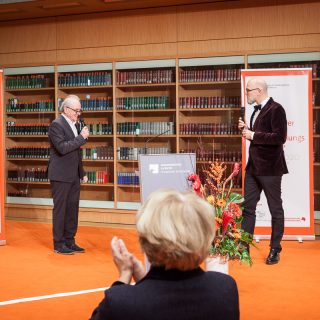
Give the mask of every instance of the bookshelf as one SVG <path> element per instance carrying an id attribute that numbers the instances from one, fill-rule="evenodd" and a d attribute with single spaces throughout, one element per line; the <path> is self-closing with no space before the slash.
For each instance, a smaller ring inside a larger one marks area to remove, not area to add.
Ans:
<path id="1" fill-rule="evenodd" d="M 240 81 L 240 70 L 245 67 L 245 60 L 244 56 L 231 56 L 227 57 L 217 57 L 182 59 L 179 60 L 178 106 L 179 116 L 179 152 L 195 152 L 197 156 L 198 169 L 203 168 L 211 161 L 216 160 L 225 162 L 228 166 L 227 171 L 231 172 L 232 164 L 236 161 L 241 162 L 241 136 L 237 126 L 238 119 L 240 115 L 241 106 L 240 97 L 241 86 Z M 240 174 L 235 184 L 235 188 L 241 191 L 241 177 Z"/>
<path id="2" fill-rule="evenodd" d="M 80 97 L 83 112 L 81 116 L 84 120 L 90 131 L 90 136 L 88 142 L 83 146 L 82 151 L 84 169 L 88 177 L 88 183 L 81 184 L 80 205 L 86 204 L 86 206 L 99 207 L 114 207 L 114 148 L 113 133 L 114 129 L 113 122 L 113 88 L 112 63 L 98 63 L 94 64 L 64 65 L 57 66 L 57 97 L 59 106 L 65 97 L 70 94 L 74 94 Z"/>
<path id="3" fill-rule="evenodd" d="M 177 152 L 176 139 L 176 59 L 168 59 L 166 60 L 157 60 L 126 62 L 117 62 L 115 66 L 116 78 L 116 100 L 115 117 L 117 125 L 116 138 L 116 148 L 117 152 L 116 163 L 116 189 L 117 207 L 120 209 L 135 209 L 139 206 L 140 198 L 140 192 L 138 172 L 138 154 L 145 154 L 168 153 Z"/>
<path id="4" fill-rule="evenodd" d="M 38 217 L 43 210 L 50 217 L 52 201 L 50 184 L 45 176 L 49 154 L 47 127 L 59 114 L 58 107 L 67 94 L 75 94 L 80 97 L 83 111 L 82 116 L 90 129 L 89 141 L 82 149 L 84 166 L 90 182 L 81 185 L 80 207 L 85 213 L 85 221 L 102 222 L 114 221 L 112 214 L 119 213 L 120 221 L 133 221 L 132 212 L 140 206 L 140 190 L 138 178 L 138 154 L 197 152 L 197 168 L 203 168 L 212 160 L 224 161 L 231 172 L 234 161 L 241 161 L 241 138 L 236 126 L 240 111 L 240 69 L 245 68 L 311 66 L 315 70 L 313 79 L 314 161 L 315 210 L 320 210 L 320 129 L 319 125 L 320 109 L 320 53 L 304 53 L 300 54 L 281 54 L 249 56 L 240 55 L 236 56 L 197 58 L 182 58 L 140 61 L 133 61 L 11 68 L 5 69 L 5 84 L 4 97 L 6 128 L 5 142 L 6 150 L 6 183 L 7 205 L 28 207 L 29 211 L 36 210 Z M 234 188 L 241 193 L 241 175 Z"/>
<path id="5" fill-rule="evenodd" d="M 319 167 L 320 159 L 320 52 L 307 52 L 305 53 L 292 53 L 274 54 L 256 55 L 248 56 L 248 67 L 251 68 L 312 68 L 312 93 L 313 115 L 313 157 L 314 165 L 313 163 L 314 177 L 314 208 L 315 212 L 320 212 L 320 165 Z"/>
<path id="6" fill-rule="evenodd" d="M 5 90 L 4 94 L 5 120 L 6 125 L 5 130 L 6 162 L 7 182 L 6 184 L 7 202 L 13 202 L 17 198 L 36 198 L 45 199 L 50 202 L 51 193 L 46 171 L 49 154 L 49 146 L 47 134 L 49 124 L 55 119 L 55 71 L 54 66 L 41 66 L 37 67 L 13 68 L 5 69 Z"/>

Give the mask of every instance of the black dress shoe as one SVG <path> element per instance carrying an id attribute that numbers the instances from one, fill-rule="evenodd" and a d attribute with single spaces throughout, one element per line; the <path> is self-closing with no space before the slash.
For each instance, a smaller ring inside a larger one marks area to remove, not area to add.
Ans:
<path id="1" fill-rule="evenodd" d="M 74 253 L 74 251 L 70 249 L 65 245 L 62 246 L 58 248 L 55 248 L 54 251 L 56 253 L 66 255 L 73 255 Z"/>
<path id="2" fill-rule="evenodd" d="M 85 251 L 85 249 L 80 247 L 76 244 L 71 244 L 73 245 L 69 245 L 67 246 L 69 250 L 70 250 L 74 253 L 84 253 Z"/>
<path id="3" fill-rule="evenodd" d="M 273 249 L 271 249 L 266 261 L 266 264 L 270 265 L 277 264 L 279 262 L 280 258 L 280 251 L 282 250 L 271 248 Z"/>

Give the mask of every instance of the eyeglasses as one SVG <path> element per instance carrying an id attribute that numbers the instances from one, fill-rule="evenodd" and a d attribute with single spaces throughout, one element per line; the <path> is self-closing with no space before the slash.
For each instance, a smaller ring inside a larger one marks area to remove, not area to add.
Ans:
<path id="1" fill-rule="evenodd" d="M 246 91 L 247 93 L 255 90 L 260 90 L 260 88 L 256 88 L 250 89 L 246 88 Z"/>
<path id="2" fill-rule="evenodd" d="M 80 110 L 77 110 L 67 106 L 67 108 L 71 109 L 73 111 L 77 114 L 81 114 L 82 112 L 81 108 Z"/>

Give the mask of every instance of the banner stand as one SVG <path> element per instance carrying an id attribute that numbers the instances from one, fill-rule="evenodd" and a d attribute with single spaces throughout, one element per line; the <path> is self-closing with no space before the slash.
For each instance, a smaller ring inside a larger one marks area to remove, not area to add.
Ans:
<path id="1" fill-rule="evenodd" d="M 5 235 L 5 214 L 4 210 L 5 192 L 5 168 L 4 161 L 5 159 L 4 138 L 0 139 L 0 173 L 0 245 L 4 245 L 6 244 Z M 0 70 L 0 111 L 1 109 L 0 116 L 0 131 L 2 134 L 4 133 L 3 122 L 4 121 L 3 116 L 3 72 L 4 71 Z"/>

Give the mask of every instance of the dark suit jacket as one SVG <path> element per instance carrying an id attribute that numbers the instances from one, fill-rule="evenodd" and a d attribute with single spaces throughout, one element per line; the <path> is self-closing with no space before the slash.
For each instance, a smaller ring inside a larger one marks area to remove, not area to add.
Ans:
<path id="1" fill-rule="evenodd" d="M 83 178 L 84 174 L 80 147 L 87 142 L 81 135 L 75 136 L 68 123 L 63 116 L 61 116 L 53 121 L 49 128 L 49 137 L 51 149 L 50 150 L 50 158 L 48 166 L 48 176 L 51 181 L 72 182 L 78 177 Z"/>
<path id="2" fill-rule="evenodd" d="M 259 176 L 280 176 L 288 172 L 284 154 L 283 145 L 286 141 L 287 133 L 287 122 L 285 110 L 281 105 L 270 98 L 265 106 L 261 110 L 253 126 L 254 136 L 253 141 L 250 142 L 249 153 L 249 158 L 246 170 L 252 174 Z"/>
<path id="3" fill-rule="evenodd" d="M 94 311 L 90 320 L 105 320 L 109 319 L 116 320 L 142 320 L 146 319 L 151 320 L 193 320 L 197 319 L 206 320 L 239 320 L 239 306 L 237 286 L 233 278 L 227 275 L 216 272 L 205 272 L 199 268 L 189 271 L 184 272 L 176 270 L 168 270 L 153 267 L 146 276 L 134 286 L 125 284 L 118 285 L 114 285 L 109 289 L 105 291 L 105 297 L 100 304 Z"/>

